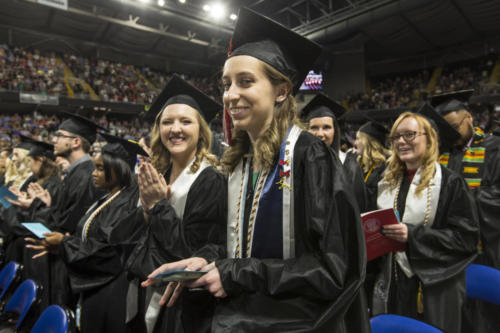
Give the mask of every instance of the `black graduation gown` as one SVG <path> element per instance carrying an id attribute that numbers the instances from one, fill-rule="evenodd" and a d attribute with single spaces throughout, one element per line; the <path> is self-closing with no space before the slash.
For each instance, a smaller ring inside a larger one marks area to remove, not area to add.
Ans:
<path id="1" fill-rule="evenodd" d="M 320 140 L 309 133 L 303 131 L 296 142 L 293 160 L 295 257 L 290 259 L 268 258 L 221 259 L 216 261 L 224 289 L 228 296 L 220 300 L 213 320 L 212 332 L 362 332 L 369 328 L 366 316 L 366 308 L 351 309 L 359 305 L 358 298 L 360 288 L 364 279 L 366 256 L 364 237 L 361 227 L 359 211 L 340 161 Z M 247 207 L 251 207 L 251 195 L 247 194 Z M 348 309 L 351 315 L 345 317 Z"/>
<path id="2" fill-rule="evenodd" d="M 48 209 L 43 202 L 36 198 L 29 207 L 24 209 L 14 205 L 2 212 L 2 217 L 3 223 L 7 230 L 7 236 L 4 240 L 4 245 L 6 248 L 6 260 L 23 263 L 23 254 L 25 251 L 25 237 L 33 237 L 33 234 L 20 224 L 23 222 L 36 222 L 43 221 L 38 218 L 43 211 Z M 51 197 L 56 199 L 57 201 L 60 194 L 61 186 L 61 181 L 59 175 L 56 175 L 45 180 L 41 185 L 41 187 L 49 191 Z"/>
<path id="3" fill-rule="evenodd" d="M 64 237 L 59 249 L 59 254 L 68 269 L 68 275 L 73 293 L 81 295 L 81 331 L 94 333 L 103 332 L 125 332 L 126 297 L 128 285 L 124 269 L 126 254 L 122 247 L 122 243 L 129 244 L 129 240 L 116 237 L 117 232 L 122 236 L 127 235 L 119 230 L 126 224 L 125 229 L 133 228 L 139 230 L 143 228 L 143 224 L 137 224 L 135 218 L 129 218 L 135 214 L 139 197 L 137 185 L 134 183 L 122 190 L 119 195 L 99 212 L 90 225 L 86 241 L 82 241 L 82 231 L 85 223 L 91 214 L 106 200 L 107 196 L 100 199 L 95 207 L 81 218 L 74 235 Z"/>
<path id="4" fill-rule="evenodd" d="M 472 195 L 463 179 L 457 174 L 441 166 L 442 172 L 441 189 L 435 219 L 431 226 L 407 224 L 408 230 L 408 248 L 406 253 L 415 275 L 411 278 L 407 277 L 396 263 L 397 277 L 396 281 L 393 264 L 392 255 L 383 256 L 383 268 L 375 285 L 374 302 L 381 304 L 380 296 L 387 287 L 389 276 L 391 280 L 390 285 L 388 307 L 388 313 L 392 313 L 415 318 L 426 322 L 450 333 L 460 333 L 462 306 L 465 300 L 465 268 L 476 258 L 479 233 L 477 217 L 477 210 Z M 405 175 L 398 199 L 398 209 L 403 217 L 406 198 L 408 193 L 409 183 Z M 423 285 L 423 315 L 417 314 L 417 294 L 419 282 Z"/>
<path id="5" fill-rule="evenodd" d="M 478 207 L 482 248 L 482 252 L 475 263 L 486 265 L 500 270 L 500 223 L 498 219 L 500 215 L 500 137 L 495 135 L 485 136 L 482 146 L 486 148 L 481 185 L 473 191 L 474 198 Z M 479 333 L 486 332 L 500 331 L 500 306 L 479 301 L 467 300 L 466 311 L 467 320 L 463 330 L 464 332 L 472 330 Z M 462 172 L 462 163 L 463 151 L 454 151 L 451 155 L 449 161 L 448 168 L 460 173 Z"/>
<path id="6" fill-rule="evenodd" d="M 92 173 L 94 169 L 94 165 L 91 159 L 77 164 L 64 178 L 63 183 L 62 195 L 58 201 L 52 203 L 52 208 L 47 217 L 47 222 L 50 229 L 54 231 L 74 233 L 78 222 L 93 202 L 105 193 L 97 191 L 93 182 Z"/>
<path id="7" fill-rule="evenodd" d="M 364 181 L 363 172 L 357 160 L 357 154 L 350 152 L 346 154 L 346 158 L 343 164 L 346 174 L 347 178 L 350 182 L 352 186 L 354 194 L 360 210 L 360 212 L 364 212 L 368 210 L 368 206 L 369 199 L 366 186 Z"/>
<path id="8" fill-rule="evenodd" d="M 367 195 L 367 200 L 366 211 L 371 211 L 377 209 L 377 192 L 378 182 L 382 179 L 384 170 L 385 172 L 386 164 L 374 169 L 367 178 L 365 183 Z M 368 172 L 363 174 L 363 180 L 367 176 Z"/>
<path id="9" fill-rule="evenodd" d="M 165 263 L 176 261 L 194 256 L 202 257 L 210 262 L 225 255 L 227 204 L 227 187 L 225 177 L 213 167 L 209 166 L 201 172 L 191 186 L 187 195 L 184 214 L 181 220 L 167 200 L 162 200 L 149 212 L 150 220 L 148 224 L 146 233 L 135 249 L 127 264 L 131 278 L 137 278 L 141 281 L 145 280 L 152 271 Z M 207 291 L 190 291 L 185 289 L 180 299 L 174 307 L 168 309 L 164 307 L 161 312 L 155 327 L 155 332 L 205 332 L 209 331 L 215 300 Z M 143 324 L 145 310 L 141 303 L 136 321 L 132 332 L 139 332 L 144 329 Z M 143 293 L 139 297 L 144 301 Z"/>
<path id="10" fill-rule="evenodd" d="M 60 232 L 73 234 L 79 221 L 88 209 L 95 199 L 101 197 L 103 193 L 96 191 L 93 181 L 92 174 L 94 167 L 92 160 L 88 160 L 78 164 L 64 177 L 60 200 L 52 204 L 51 210 L 47 213 L 46 222 L 50 230 Z M 48 254 L 50 281 L 48 284 L 50 299 L 50 303 L 60 304 L 68 306 L 72 308 L 76 303 L 76 299 L 72 293 L 69 283 L 66 266 L 57 255 Z"/>

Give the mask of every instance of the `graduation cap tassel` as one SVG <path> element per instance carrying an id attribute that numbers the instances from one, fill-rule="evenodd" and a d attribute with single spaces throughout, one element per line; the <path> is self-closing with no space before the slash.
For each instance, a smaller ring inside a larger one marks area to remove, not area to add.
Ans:
<path id="1" fill-rule="evenodd" d="M 423 301 L 423 291 L 422 284 L 420 281 L 419 284 L 417 295 L 417 313 L 419 314 L 423 314 L 424 310 Z"/>

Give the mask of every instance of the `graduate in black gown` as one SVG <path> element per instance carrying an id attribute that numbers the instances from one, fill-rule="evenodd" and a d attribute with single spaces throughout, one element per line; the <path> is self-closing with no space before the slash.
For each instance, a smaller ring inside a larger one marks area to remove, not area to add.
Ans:
<path id="1" fill-rule="evenodd" d="M 363 173 L 363 177 L 367 194 L 367 204 L 364 206 L 366 211 L 376 210 L 377 208 L 376 204 L 377 184 L 381 180 L 385 165 L 390 153 L 385 147 L 386 138 L 388 134 L 388 130 L 381 124 L 373 121 L 369 121 L 361 126 L 357 131 L 355 144 L 357 152 L 357 161 L 362 169 Z"/>
<path id="2" fill-rule="evenodd" d="M 460 332 L 462 307 L 465 300 L 465 268 L 476 258 L 479 233 L 476 207 L 471 194 L 464 180 L 457 174 L 439 165 L 437 161 L 438 153 L 438 136 L 427 119 L 417 114 L 406 112 L 399 116 L 392 128 L 390 135 L 393 153 L 390 159 L 383 179 L 379 182 L 377 198 L 378 208 L 394 208 L 401 218 L 402 223 L 383 226 L 383 234 L 390 238 L 407 244 L 407 250 L 389 254 L 383 257 L 383 267 L 375 284 L 373 304 L 373 314 L 391 313 L 415 318 L 436 326 L 446 332 Z"/>
<path id="3" fill-rule="evenodd" d="M 130 287 L 128 313 L 129 328 L 131 332 L 209 332 L 215 301 L 207 291 L 184 291 L 180 302 L 170 307 L 160 307 L 166 302 L 160 298 L 164 288 L 143 288 L 137 290 L 138 283 L 146 279 L 153 270 L 164 263 L 175 261 L 194 255 L 200 256 L 210 261 L 225 255 L 226 215 L 226 182 L 224 176 L 215 168 L 216 158 L 210 154 L 211 133 L 207 124 L 222 107 L 206 95 L 177 76 L 173 76 L 145 116 L 155 119 L 151 142 L 152 164 L 144 163 L 139 169 L 139 184 L 142 206 L 140 210 L 143 223 L 147 224 L 146 232 L 131 256 L 128 265 L 130 278 L 134 278 Z"/>
<path id="4" fill-rule="evenodd" d="M 38 257 L 49 251 L 58 255 L 66 265 L 72 290 L 76 294 L 80 294 L 81 317 L 80 322 L 80 331 L 85 333 L 125 332 L 126 297 L 128 285 L 124 269 L 127 253 L 121 244 L 129 245 L 127 233 L 120 229 L 141 231 L 142 224 L 129 225 L 135 223 L 134 216 L 139 198 L 138 188 L 133 170 L 137 155 L 147 155 L 137 143 L 111 136 L 104 135 L 108 142 L 94 158 L 93 180 L 97 189 L 104 190 L 106 194 L 94 202 L 78 223 L 76 232 L 72 235 L 65 235 L 59 232 L 46 233 L 46 237 L 40 245 L 34 245 L 30 247 L 41 251 Z"/>
<path id="5" fill-rule="evenodd" d="M 205 265 L 202 269 L 208 273 L 188 286 L 205 288 L 219 300 L 212 323 L 212 332 L 292 332 L 296 331 L 339 332 L 363 332 L 360 326 L 366 327 L 367 322 L 362 322 L 366 308 L 358 308 L 358 316 L 346 320 L 345 314 L 357 296 L 364 277 L 365 257 L 364 242 L 358 208 L 339 159 L 325 144 L 308 132 L 300 129 L 293 93 L 297 90 L 321 50 L 318 45 L 250 10 L 244 8 L 240 11 L 232 42 L 233 49 L 223 68 L 224 106 L 234 125 L 235 132 L 230 146 L 223 156 L 222 162 L 229 172 L 228 188 L 227 249 L 229 258 L 220 258 L 211 263 L 201 258 L 189 258 L 179 262 L 165 265 L 154 272 L 146 283 L 154 283 L 153 275 L 165 270 Z"/>
<path id="6" fill-rule="evenodd" d="M 45 216 L 41 216 L 39 221 L 43 221 L 50 230 L 65 233 L 74 234 L 78 222 L 83 216 L 93 202 L 103 194 L 96 190 L 92 177 L 94 166 L 89 154 L 91 145 L 96 140 L 96 129 L 100 127 L 87 118 L 69 113 L 64 113 L 68 118 L 62 122 L 55 134 L 53 142 L 55 155 L 65 157 L 70 162 L 70 166 L 66 169 L 61 192 L 59 198 L 52 198 L 49 192 L 39 188 L 36 195 L 50 207 L 46 212 Z M 71 291 L 66 271 L 66 266 L 59 257 L 50 254 L 37 264 L 35 259 L 32 268 L 33 273 L 40 270 L 49 272 L 49 281 L 41 281 L 44 288 L 44 292 L 49 295 L 42 299 L 49 304 L 60 304 L 72 307 L 76 304 L 76 300 Z M 39 266 L 43 265 L 43 261 L 48 261 L 49 268 Z"/>
<path id="7" fill-rule="evenodd" d="M 27 156 L 29 166 L 36 181 L 31 183 L 28 187 L 26 192 L 15 191 L 19 199 L 14 201 L 7 199 L 13 204 L 10 208 L 3 211 L 2 215 L 3 223 L 8 228 L 7 237 L 3 239 L 6 247 L 6 260 L 23 263 L 23 255 L 25 246 L 24 237 L 33 235 L 19 223 L 24 222 L 35 222 L 41 217 L 48 208 L 45 203 L 35 196 L 38 188 L 48 191 L 52 197 L 57 201 L 61 188 L 61 181 L 58 168 L 55 162 L 55 157 L 53 153 L 53 145 L 48 143 L 33 140 L 30 144 L 31 147 Z"/>
<path id="8" fill-rule="evenodd" d="M 481 239 L 479 248 L 480 253 L 476 263 L 500 269 L 500 224 L 498 220 L 500 213 L 500 137 L 484 133 L 482 129 L 474 126 L 473 118 L 467 102 L 473 91 L 467 90 L 434 96 L 431 101 L 441 118 L 448 122 L 451 127 L 460 134 L 457 138 L 445 141 L 451 148 L 448 152 L 440 156 L 440 163 L 460 174 L 466 181 L 474 196 L 478 208 Z M 463 332 L 473 331 L 478 333 L 500 331 L 500 306 L 476 300 L 468 300 L 465 311 L 466 319 Z"/>
<path id="9" fill-rule="evenodd" d="M 346 112 L 345 108 L 325 95 L 320 93 L 313 98 L 301 111 L 301 116 L 306 122 L 308 127 L 308 131 L 317 137 L 333 150 L 340 160 L 344 167 L 347 176 L 351 183 L 361 212 L 366 211 L 368 199 L 365 184 L 363 180 L 363 173 L 353 154 L 346 154 L 340 150 L 340 141 L 341 133 L 338 119 Z"/>

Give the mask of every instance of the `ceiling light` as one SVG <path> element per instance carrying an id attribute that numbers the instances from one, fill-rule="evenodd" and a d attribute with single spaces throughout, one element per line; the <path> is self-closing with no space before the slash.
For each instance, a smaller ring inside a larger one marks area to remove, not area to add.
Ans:
<path id="1" fill-rule="evenodd" d="M 231 14 L 230 14 L 229 18 L 234 21 L 235 20 L 237 19 L 237 15 L 233 13 Z"/>
<path id="2" fill-rule="evenodd" d="M 209 12 L 211 8 L 210 5 L 207 4 L 203 6 L 203 10 L 208 12 L 208 10 Z"/>
<path id="3" fill-rule="evenodd" d="M 179 0 L 180 3 L 183 4 L 187 1 L 185 0 Z"/>
<path id="4" fill-rule="evenodd" d="M 159 6 L 161 7 L 165 5 L 165 1 L 163 0 L 158 0 L 158 6 Z"/>
<path id="5" fill-rule="evenodd" d="M 225 9 L 223 5 L 219 3 L 217 3 L 212 6 L 210 13 L 213 18 L 218 20 L 219 19 L 223 18 L 225 15 L 226 10 Z"/>

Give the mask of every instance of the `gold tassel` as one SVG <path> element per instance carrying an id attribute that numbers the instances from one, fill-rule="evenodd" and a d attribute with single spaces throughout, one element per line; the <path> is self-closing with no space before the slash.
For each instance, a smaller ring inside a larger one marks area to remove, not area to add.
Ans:
<path id="1" fill-rule="evenodd" d="M 423 294 L 422 285 L 420 281 L 419 284 L 417 296 L 417 313 L 419 314 L 423 314 L 424 310 L 423 301 Z"/>

